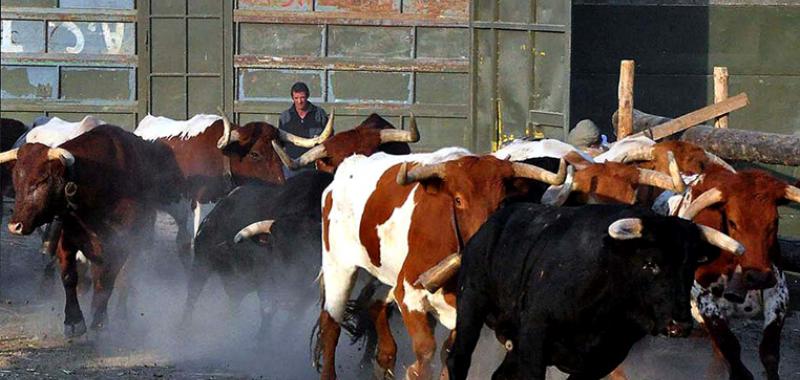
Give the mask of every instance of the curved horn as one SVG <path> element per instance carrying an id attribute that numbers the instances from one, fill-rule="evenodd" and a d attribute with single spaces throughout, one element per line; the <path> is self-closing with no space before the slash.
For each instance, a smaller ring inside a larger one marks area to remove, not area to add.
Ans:
<path id="1" fill-rule="evenodd" d="M 558 173 L 553 173 L 534 165 L 527 164 L 516 162 L 512 163 L 512 168 L 514 171 L 514 176 L 533 179 L 553 185 L 559 185 L 565 182 L 567 172 L 565 159 L 561 159 L 560 161 Z"/>
<path id="2" fill-rule="evenodd" d="M 278 129 L 281 141 L 289 142 L 298 147 L 311 148 L 321 143 L 329 137 L 333 131 L 334 115 L 334 111 L 333 109 L 324 130 L 320 135 L 312 138 L 304 138 L 285 131 L 280 129 Z"/>
<path id="3" fill-rule="evenodd" d="M 570 165 L 567 169 L 567 174 L 564 183 L 560 185 L 552 185 L 546 190 L 541 199 L 541 204 L 556 206 L 562 206 L 567 200 L 573 189 L 575 168 Z"/>
<path id="4" fill-rule="evenodd" d="M 411 112 L 409 124 L 409 130 L 385 129 L 380 131 L 381 143 L 398 142 L 409 142 L 413 143 L 419 141 L 420 136 L 414 115 Z"/>
<path id="5" fill-rule="evenodd" d="M 226 114 L 221 107 L 217 107 L 217 110 L 220 114 L 222 118 L 224 128 L 223 133 L 217 143 L 218 149 L 223 149 L 231 143 L 239 140 L 239 136 L 237 132 L 232 129 L 231 123 Z"/>
<path id="6" fill-rule="evenodd" d="M 0 153 L 0 164 L 7 162 L 12 161 L 17 159 L 18 150 L 20 149 L 16 148 L 5 152 Z"/>
<path id="7" fill-rule="evenodd" d="M 650 161 L 654 159 L 653 148 L 651 145 L 646 147 L 640 147 L 633 149 L 625 155 L 622 159 L 622 163 L 628 163 L 636 161 Z"/>
<path id="8" fill-rule="evenodd" d="M 674 190 L 679 193 L 683 193 L 685 191 L 686 187 L 681 175 L 679 168 L 674 155 L 672 151 L 668 151 L 667 154 L 669 172 Z"/>
<path id="9" fill-rule="evenodd" d="M 275 220 L 265 220 L 250 224 L 242 229 L 235 235 L 234 239 L 234 243 L 239 243 L 244 240 L 260 234 L 267 234 L 271 233 L 271 228 Z"/>
<path id="10" fill-rule="evenodd" d="M 620 219 L 611 224 L 608 228 L 608 232 L 611 237 L 618 240 L 627 240 L 639 238 L 642 236 L 643 224 L 642 220 L 638 218 L 626 218 L 624 219 Z"/>
<path id="11" fill-rule="evenodd" d="M 57 159 L 61 160 L 63 164 L 67 167 L 69 167 L 73 165 L 75 161 L 75 157 L 71 153 L 65 149 L 61 148 L 49 148 L 47 154 L 48 160 L 52 160 Z"/>
<path id="12" fill-rule="evenodd" d="M 682 192 L 676 188 L 673 181 L 674 180 L 670 176 L 660 172 L 647 169 L 637 168 L 639 174 L 638 183 L 652 186 L 667 190 L 678 192 Z"/>
<path id="13" fill-rule="evenodd" d="M 321 159 L 327 157 L 327 152 L 325 147 L 323 144 L 317 145 L 307 151 L 297 159 L 291 159 L 284 149 L 275 141 L 273 139 L 272 144 L 273 148 L 280 159 L 285 166 L 292 170 L 296 170 L 313 162 L 318 159 Z"/>
<path id="14" fill-rule="evenodd" d="M 788 200 L 795 202 L 800 203 L 800 188 L 791 185 L 787 185 L 785 192 L 785 198 Z"/>
<path id="15" fill-rule="evenodd" d="M 739 242 L 727 235 L 713 228 L 703 225 L 697 224 L 700 230 L 702 238 L 709 243 L 733 254 L 737 256 L 743 255 L 745 251 L 745 247 Z"/>
<path id="16" fill-rule="evenodd" d="M 719 165 L 723 167 L 727 170 L 731 172 L 736 173 L 736 171 L 732 166 L 722 159 L 712 153 L 706 151 L 705 154 L 707 159 L 713 163 Z"/>
<path id="17" fill-rule="evenodd" d="M 684 210 L 679 213 L 679 217 L 684 219 L 691 220 L 695 218 L 699 212 L 708 207 L 723 200 L 723 193 L 716 187 L 706 191 L 692 201 L 690 205 Z"/>
<path id="18" fill-rule="evenodd" d="M 444 178 L 445 174 L 444 169 L 446 164 L 442 163 L 429 165 L 422 165 L 415 168 L 408 172 L 407 167 L 408 163 L 404 161 L 401 165 L 397 175 L 396 180 L 399 185 L 404 185 L 430 178 Z"/>

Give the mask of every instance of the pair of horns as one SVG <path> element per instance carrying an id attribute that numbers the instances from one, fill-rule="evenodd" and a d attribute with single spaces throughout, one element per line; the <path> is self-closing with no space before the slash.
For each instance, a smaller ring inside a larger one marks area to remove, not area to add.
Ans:
<path id="1" fill-rule="evenodd" d="M 47 156 L 48 160 L 53 160 L 57 159 L 61 160 L 63 164 L 67 167 L 69 167 L 73 165 L 75 161 L 75 157 L 71 153 L 65 149 L 61 148 L 49 148 L 47 152 Z M 19 148 L 0 153 L 0 164 L 11 161 L 16 160 L 17 158 Z"/>
<path id="2" fill-rule="evenodd" d="M 327 139 L 331 134 L 333 130 L 333 113 L 332 113 L 323 131 L 319 136 L 312 138 L 303 138 L 282 130 L 279 130 L 279 138 L 283 141 L 290 142 L 296 146 L 305 147 L 312 147 Z M 223 133 L 217 143 L 218 149 L 223 149 L 233 142 L 238 142 L 240 137 L 238 132 L 232 128 L 232 124 L 224 111 L 219 106 L 217 109 L 221 116 L 223 121 Z"/>
<path id="3" fill-rule="evenodd" d="M 629 163 L 639 161 L 651 161 L 655 159 L 654 148 L 652 145 L 647 147 L 640 147 L 632 150 L 625 155 L 622 160 L 622 163 Z M 719 157 L 709 152 L 704 151 L 706 158 L 713 163 L 721 166 L 731 172 L 736 172 L 732 166 Z"/>
<path id="4" fill-rule="evenodd" d="M 641 185 L 648 185 L 675 192 L 680 193 L 684 192 L 686 188 L 682 178 L 676 161 L 673 152 L 668 151 L 667 155 L 669 163 L 669 175 L 660 172 L 647 169 L 637 168 L 638 174 L 638 178 L 637 183 Z M 542 202 L 544 204 L 560 206 L 564 204 L 575 187 L 574 178 L 574 170 L 571 166 L 567 173 L 567 177 L 562 185 L 552 187 L 543 195 Z"/>
<path id="5" fill-rule="evenodd" d="M 561 184 L 566 180 L 567 168 L 566 162 L 562 159 L 560 162 L 558 173 L 553 173 L 534 165 L 515 162 L 511 163 L 514 177 L 532 179 L 553 185 L 557 185 Z M 401 164 L 395 181 L 400 185 L 406 185 L 427 179 L 433 178 L 446 179 L 445 163 L 418 166 L 409 171 L 407 161 Z"/>
<path id="6" fill-rule="evenodd" d="M 739 256 L 743 255 L 745 251 L 745 247 L 740 243 L 729 236 L 713 228 L 705 226 L 699 224 L 695 224 L 698 228 L 703 239 L 710 244 Z M 643 221 L 638 218 L 626 218 L 615 221 L 608 228 L 608 234 L 613 238 L 619 240 L 627 240 L 641 238 L 644 228 Z"/>
<path id="7" fill-rule="evenodd" d="M 328 153 L 324 144 L 314 146 L 296 159 L 291 159 L 282 147 L 273 140 L 272 143 L 274 149 L 283 163 L 289 168 L 293 170 L 303 167 L 328 156 Z M 381 144 L 396 142 L 404 142 L 413 143 L 419 141 L 420 136 L 415 118 L 412 112 L 410 116 L 409 126 L 409 130 L 385 129 L 379 130 Z M 329 121 L 332 128 L 333 118 L 333 112 Z"/>

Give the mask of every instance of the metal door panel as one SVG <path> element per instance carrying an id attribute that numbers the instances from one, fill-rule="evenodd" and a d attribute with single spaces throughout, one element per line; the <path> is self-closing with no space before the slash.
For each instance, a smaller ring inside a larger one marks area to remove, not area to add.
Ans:
<path id="1" fill-rule="evenodd" d="M 184 73 L 186 66 L 186 25 L 184 19 L 152 19 L 150 22 L 150 37 L 151 73 Z"/>
<path id="2" fill-rule="evenodd" d="M 221 48 L 222 32 L 220 21 L 216 19 L 189 19 L 188 22 L 188 73 L 212 73 L 219 74 L 222 70 L 222 56 L 223 52 Z"/>
<path id="3" fill-rule="evenodd" d="M 331 71 L 329 75 L 329 94 L 331 102 L 352 102 L 357 101 L 403 103 L 410 103 L 411 83 L 411 73 L 371 72 L 341 71 Z"/>
<path id="4" fill-rule="evenodd" d="M 150 113 L 160 116 L 164 116 L 175 119 L 186 119 L 187 114 L 186 95 L 186 89 L 184 77 L 155 77 L 151 79 L 151 96 Z"/>
<path id="5" fill-rule="evenodd" d="M 240 24 L 239 54 L 259 54 L 278 57 L 295 56 L 321 56 L 324 27 L 320 25 L 293 25 L 259 24 Z"/>
<path id="6" fill-rule="evenodd" d="M 77 68 L 62 68 L 61 73 L 61 95 L 63 99 L 78 100 L 104 100 L 108 101 L 121 100 L 126 100 L 130 101 L 134 100 L 135 90 L 135 77 L 132 70 L 124 68 Z"/>
<path id="7" fill-rule="evenodd" d="M 469 30 L 467 29 L 418 27 L 416 32 L 417 44 L 416 56 L 420 58 L 444 58 L 465 59 L 469 57 Z"/>
<path id="8" fill-rule="evenodd" d="M 149 0 L 151 12 L 154 15 L 184 15 L 186 12 L 186 0 Z"/>
<path id="9" fill-rule="evenodd" d="M 322 93 L 324 71 L 300 70 L 268 69 L 252 69 L 244 68 L 239 70 L 239 99 L 248 100 L 280 101 L 287 102 L 290 97 L 289 90 L 295 82 L 301 81 L 307 84 L 312 95 L 311 100 L 316 102 L 322 100 L 318 95 Z"/>
<path id="10" fill-rule="evenodd" d="M 220 78 L 216 77 L 190 77 L 188 80 L 187 90 L 188 94 L 188 117 L 201 113 L 208 114 L 213 114 L 218 113 L 215 108 L 223 106 L 223 97 L 222 86 Z"/>
<path id="11" fill-rule="evenodd" d="M 418 73 L 416 76 L 416 95 L 415 102 L 419 103 L 434 104 L 464 104 L 468 102 L 469 86 L 469 78 L 468 74 L 462 73 Z"/>
<path id="12" fill-rule="evenodd" d="M 338 26 L 329 26 L 330 37 L 328 51 L 329 56 L 336 57 L 348 57 L 395 58 L 411 58 L 412 36 L 412 29 L 405 27 Z"/>

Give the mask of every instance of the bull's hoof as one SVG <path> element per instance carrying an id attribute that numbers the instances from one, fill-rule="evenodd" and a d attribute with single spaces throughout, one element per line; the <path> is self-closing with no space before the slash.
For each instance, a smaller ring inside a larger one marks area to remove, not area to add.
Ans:
<path id="1" fill-rule="evenodd" d="M 74 338 L 79 337 L 86 333 L 87 329 L 85 322 L 82 318 L 78 323 L 64 323 L 64 336 L 67 338 Z"/>
<path id="2" fill-rule="evenodd" d="M 390 368 L 385 368 L 378 364 L 379 363 L 375 360 L 372 361 L 373 369 L 373 379 L 380 380 L 395 380 L 394 370 Z"/>
<path id="3" fill-rule="evenodd" d="M 99 321 L 93 321 L 93 323 L 91 325 L 91 329 L 94 331 L 99 332 L 103 330 L 104 330 L 106 324 L 105 321 L 101 320 Z"/>

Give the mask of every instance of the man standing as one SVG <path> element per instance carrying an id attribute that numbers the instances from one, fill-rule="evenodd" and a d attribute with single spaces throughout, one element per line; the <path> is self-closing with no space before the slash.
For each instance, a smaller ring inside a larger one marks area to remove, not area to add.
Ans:
<path id="1" fill-rule="evenodd" d="M 301 82 L 297 82 L 291 88 L 291 94 L 293 105 L 281 113 L 280 115 L 278 128 L 298 136 L 309 138 L 320 135 L 323 131 L 328 119 L 328 115 L 321 107 L 317 107 L 308 100 L 310 93 L 309 89 L 305 83 Z M 296 159 L 310 148 L 299 147 L 287 142 L 286 145 L 286 151 L 291 158 Z"/>

